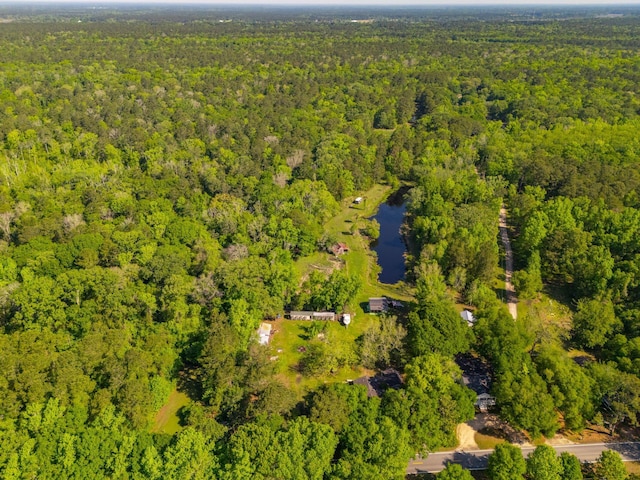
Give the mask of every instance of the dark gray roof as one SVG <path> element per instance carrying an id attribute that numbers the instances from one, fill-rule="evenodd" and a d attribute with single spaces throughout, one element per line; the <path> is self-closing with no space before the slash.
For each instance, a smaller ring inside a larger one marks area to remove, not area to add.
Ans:
<path id="1" fill-rule="evenodd" d="M 379 396 L 377 392 L 373 387 L 370 381 L 370 377 L 365 376 L 357 379 L 353 381 L 354 384 L 359 385 L 364 385 L 367 389 L 367 396 L 370 398 Z"/>
<path id="2" fill-rule="evenodd" d="M 387 299 L 383 297 L 378 297 L 380 298 L 370 298 L 369 301 L 369 306 L 370 310 L 381 310 L 386 309 L 387 305 Z"/>
<path id="3" fill-rule="evenodd" d="M 492 374 L 490 366 L 484 359 L 470 354 L 461 354 L 456 357 L 456 363 L 461 369 L 463 374 L 462 379 L 463 383 L 478 394 L 490 393 L 492 378 Z"/>
<path id="4" fill-rule="evenodd" d="M 403 383 L 401 376 L 395 369 L 388 369 L 369 377 L 365 376 L 354 380 L 353 384 L 363 385 L 367 387 L 367 393 L 368 397 L 379 397 L 389 388 L 399 389 Z"/>

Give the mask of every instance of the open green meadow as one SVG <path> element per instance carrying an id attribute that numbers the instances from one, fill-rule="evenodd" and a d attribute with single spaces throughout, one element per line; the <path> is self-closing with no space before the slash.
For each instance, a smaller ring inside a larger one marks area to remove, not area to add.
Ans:
<path id="1" fill-rule="evenodd" d="M 156 415 L 152 431 L 153 433 L 174 434 L 180 431 L 182 428 L 179 422 L 179 416 L 178 414 L 181 408 L 189 404 L 190 400 L 187 394 L 174 389 L 169 396 L 168 400 L 161 408 Z"/>
<path id="2" fill-rule="evenodd" d="M 363 220 L 373 216 L 391 192 L 391 187 L 383 185 L 376 185 L 362 195 L 365 200 L 361 205 L 354 204 L 351 199 L 343 201 L 341 211 L 325 224 L 325 232 L 337 241 L 348 244 L 349 252 L 338 258 L 328 252 L 317 252 L 310 256 L 299 259 L 295 265 L 302 279 L 313 269 L 320 270 L 328 274 L 335 268 L 345 268 L 349 274 L 357 276 L 362 282 L 358 295 L 346 311 L 352 315 L 352 322 L 347 328 L 338 322 L 325 322 L 320 335 L 330 343 L 332 349 L 341 350 L 344 355 L 355 357 L 357 345 L 356 339 L 369 327 L 377 321 L 377 316 L 366 313 L 365 308 L 369 298 L 385 296 L 407 302 L 412 302 L 412 290 L 402 282 L 395 285 L 382 284 L 377 279 L 379 269 L 375 253 L 369 247 L 370 243 L 369 238 L 358 233 Z M 281 319 L 274 324 L 275 333 L 271 339 L 270 348 L 273 360 L 278 363 L 278 369 L 281 380 L 301 396 L 323 383 L 347 381 L 363 375 L 367 372 L 360 367 L 344 366 L 328 374 L 314 377 L 303 376 L 298 368 L 301 359 L 310 343 L 317 339 L 317 335 L 310 339 L 307 332 L 315 322 L 307 321 L 294 321 Z"/>

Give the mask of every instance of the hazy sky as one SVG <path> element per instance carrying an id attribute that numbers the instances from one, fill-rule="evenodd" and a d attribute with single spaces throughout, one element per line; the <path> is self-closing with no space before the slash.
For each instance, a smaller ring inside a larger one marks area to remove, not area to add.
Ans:
<path id="1" fill-rule="evenodd" d="M 29 4 L 42 3 L 65 3 L 69 2 L 90 4 L 95 3 L 103 4 L 110 3 L 130 4 L 151 3 L 191 4 L 230 5 L 244 4 L 263 5 L 290 5 L 294 6 L 313 5 L 347 5 L 376 6 L 384 5 L 389 6 L 409 5 L 416 6 L 427 6 L 436 5 L 440 6 L 455 5 L 504 5 L 515 6 L 540 5 L 640 5 L 640 0 L 526 0 L 522 1 L 506 0 L 34 0 L 18 0 L 17 3 Z M 0 4 L 5 2 L 0 0 Z"/>

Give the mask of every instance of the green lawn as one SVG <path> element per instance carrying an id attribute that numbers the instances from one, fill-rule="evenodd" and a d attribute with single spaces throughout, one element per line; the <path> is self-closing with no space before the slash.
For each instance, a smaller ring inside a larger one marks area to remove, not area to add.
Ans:
<path id="1" fill-rule="evenodd" d="M 326 252 L 317 252 L 313 254 L 299 259 L 294 263 L 299 277 L 304 280 L 309 273 L 313 270 L 320 270 L 328 273 L 332 271 L 336 264 Z"/>
<path id="2" fill-rule="evenodd" d="M 553 329 L 558 333 L 569 331 L 571 329 L 572 317 L 572 313 L 569 307 L 546 293 L 539 293 L 536 299 L 528 300 L 519 300 L 518 307 L 518 313 L 519 317 L 524 319 L 528 318 L 535 319 L 543 324 L 543 326 Z"/>
<path id="3" fill-rule="evenodd" d="M 395 285 L 380 284 L 377 280 L 379 270 L 375 253 L 369 247 L 369 239 L 357 233 L 353 234 L 348 233 L 354 223 L 361 226 L 362 220 L 374 216 L 379 206 L 391 192 L 390 186 L 376 185 L 362 195 L 365 200 L 364 204 L 356 205 L 349 199 L 343 201 L 341 211 L 325 224 L 325 231 L 338 241 L 346 243 L 351 250 L 340 259 L 335 259 L 332 254 L 321 252 L 296 260 L 296 268 L 302 278 L 313 269 L 323 270 L 327 273 L 340 266 L 343 260 L 348 272 L 363 280 L 360 292 L 350 309 L 356 313 L 364 313 L 360 307 L 361 303 L 366 302 L 370 297 L 387 296 L 406 301 L 411 301 L 413 297 L 413 291 L 402 283 Z"/>
<path id="4" fill-rule="evenodd" d="M 343 367 L 333 374 L 317 377 L 306 377 L 300 374 L 296 368 L 304 353 L 299 351 L 300 347 L 307 348 L 311 342 L 316 340 L 315 337 L 308 338 L 307 329 L 314 322 L 308 321 L 294 321 L 282 319 L 274 323 L 275 332 L 269 347 L 272 358 L 277 366 L 279 378 L 302 398 L 305 393 L 316 388 L 323 383 L 332 382 L 342 382 L 360 377 L 366 373 L 364 369 L 360 368 Z M 370 325 L 376 320 L 375 316 L 364 314 L 357 314 L 349 327 L 345 327 L 338 322 L 321 322 L 324 327 L 326 324 L 325 336 L 335 348 L 350 349 L 355 348 L 355 339 Z"/>
<path id="5" fill-rule="evenodd" d="M 328 253 L 320 252 L 297 260 L 296 267 L 302 279 L 313 269 L 321 270 L 327 274 L 336 268 L 345 268 L 349 273 L 358 277 L 362 282 L 360 292 L 346 310 L 352 314 L 352 322 L 347 329 L 338 322 L 327 322 L 327 337 L 335 348 L 355 349 L 355 339 L 377 320 L 377 316 L 365 313 L 362 307 L 370 297 L 387 296 L 407 302 L 413 301 L 413 291 L 401 282 L 395 285 L 380 284 L 377 279 L 379 269 L 375 254 L 369 247 L 369 239 L 357 233 L 351 234 L 351 228 L 354 223 L 360 228 L 364 220 L 374 215 L 378 207 L 391 192 L 390 186 L 376 185 L 362 195 L 365 200 L 361 205 L 354 205 L 351 198 L 343 201 L 341 211 L 325 224 L 325 231 L 338 241 L 346 243 L 351 250 L 339 259 Z M 276 331 L 271 341 L 270 348 L 273 361 L 277 363 L 281 380 L 301 396 L 323 383 L 344 381 L 357 378 L 366 373 L 364 369 L 345 367 L 330 375 L 314 378 L 304 377 L 295 369 L 303 354 L 297 349 L 307 346 L 311 340 L 305 340 L 306 329 L 312 322 L 302 321 L 279 320 L 273 325 Z"/>
<path id="6" fill-rule="evenodd" d="M 482 450 L 487 449 L 493 449 L 496 445 L 507 442 L 504 439 L 490 435 L 484 434 L 485 433 L 475 432 L 474 438 L 478 446 L 478 448 Z"/>
<path id="7" fill-rule="evenodd" d="M 184 393 L 174 389 L 171 393 L 165 405 L 157 412 L 152 432 L 155 433 L 174 434 L 179 432 L 182 428 L 179 423 L 179 418 L 178 413 L 181 408 L 189 404 L 190 400 L 188 396 Z"/>

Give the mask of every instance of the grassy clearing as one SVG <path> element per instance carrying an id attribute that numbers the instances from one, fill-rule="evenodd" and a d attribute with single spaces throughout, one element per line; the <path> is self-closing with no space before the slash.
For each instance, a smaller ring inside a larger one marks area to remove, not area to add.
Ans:
<path id="1" fill-rule="evenodd" d="M 640 462 L 625 462 L 626 469 L 628 474 L 640 474 Z"/>
<path id="2" fill-rule="evenodd" d="M 368 283 L 371 275 L 371 262 L 369 257 L 373 257 L 373 265 L 376 265 L 375 257 L 368 247 L 368 240 L 357 233 L 351 234 L 352 225 L 361 226 L 363 220 L 374 215 L 379 205 L 386 199 L 390 192 L 390 186 L 376 185 L 362 195 L 365 200 L 361 205 L 354 205 L 349 198 L 342 202 L 342 208 L 340 212 L 329 220 L 324 226 L 325 232 L 337 241 L 346 243 L 350 247 L 350 252 L 344 256 L 348 271 L 357 275 Z M 311 270 L 319 270 L 329 273 L 334 269 L 339 267 L 341 263 L 334 258 L 332 254 L 325 252 L 317 252 L 309 256 L 301 258 L 296 261 L 296 268 L 299 275 L 303 280 Z"/>
<path id="3" fill-rule="evenodd" d="M 333 348 L 355 350 L 355 340 L 371 325 L 377 321 L 377 316 L 365 313 L 363 308 L 371 297 L 385 296 L 411 303 L 413 296 L 412 290 L 401 282 L 395 285 L 380 284 L 377 279 L 379 270 L 375 253 L 369 249 L 369 240 L 358 232 L 366 219 L 374 215 L 378 207 L 391 192 L 390 186 L 376 185 L 362 195 L 366 199 L 361 205 L 355 205 L 349 200 L 343 201 L 341 211 L 325 224 L 325 231 L 337 241 L 346 243 L 349 247 L 350 251 L 337 260 L 330 253 L 320 252 L 298 260 L 295 267 L 303 280 L 313 268 L 328 273 L 337 268 L 344 268 L 362 281 L 361 288 L 357 297 L 347 309 L 352 315 L 352 322 L 347 329 L 337 322 L 327 322 L 325 334 Z M 295 369 L 304 353 L 298 350 L 307 346 L 312 339 L 307 339 L 306 328 L 313 322 L 303 321 L 280 320 L 274 323 L 275 333 L 269 346 L 273 360 L 278 366 L 280 379 L 302 397 L 306 393 L 324 383 L 340 382 L 357 378 L 367 372 L 363 368 L 344 367 L 330 375 L 313 378 L 304 377 Z M 355 233 L 351 234 L 353 224 L 356 224 Z"/>
<path id="4" fill-rule="evenodd" d="M 328 274 L 336 268 L 337 264 L 327 253 L 321 252 L 317 252 L 309 256 L 298 259 L 295 264 L 296 269 L 299 277 L 303 282 L 312 270 L 319 270 Z"/>
<path id="5" fill-rule="evenodd" d="M 184 393 L 174 389 L 171 393 L 166 403 L 158 412 L 155 419 L 154 425 L 151 431 L 154 433 L 162 433 L 172 435 L 179 432 L 182 428 L 179 423 L 178 413 L 181 408 L 189 404 L 190 400 L 188 396 Z"/>
<path id="6" fill-rule="evenodd" d="M 319 377 L 304 377 L 295 369 L 304 353 L 301 349 L 308 347 L 315 337 L 309 338 L 307 330 L 311 324 L 317 322 L 305 321 L 293 321 L 280 319 L 274 325 L 276 332 L 269 347 L 273 358 L 277 365 L 280 380 L 297 393 L 300 398 L 307 392 L 316 388 L 323 383 L 332 382 L 341 382 L 359 377 L 366 373 L 364 369 L 360 368 L 343 367 L 333 374 Z M 375 316 L 356 314 L 352 324 L 347 328 L 336 322 L 321 322 L 325 329 L 323 333 L 334 348 L 338 349 L 354 351 L 355 339 L 376 320 Z"/>
<path id="7" fill-rule="evenodd" d="M 557 334 L 562 335 L 566 335 L 571 328 L 572 320 L 572 312 L 565 304 L 555 299 L 546 293 L 540 293 L 534 300 L 526 300 L 518 302 L 518 311 L 519 317 L 538 321 L 545 328 L 553 330 Z"/>
<path id="8" fill-rule="evenodd" d="M 596 357 L 591 353 L 587 352 L 583 350 L 573 349 L 573 348 L 567 351 L 569 357 L 579 362 L 580 363 L 585 361 L 589 361 L 591 362 L 596 361 Z"/>
<path id="9" fill-rule="evenodd" d="M 602 426 L 590 424 L 587 428 L 579 432 L 567 431 L 563 432 L 563 436 L 572 442 L 581 444 L 598 443 L 606 443 L 614 441 L 626 441 L 626 437 L 618 438 L 609 435 L 609 430 Z M 635 436 L 629 437 L 629 441 L 635 441 Z"/>
<path id="10" fill-rule="evenodd" d="M 505 441 L 507 440 L 497 437 L 478 432 L 475 432 L 474 438 L 477 444 L 479 449 L 493 449 L 496 445 L 507 442 Z"/>

